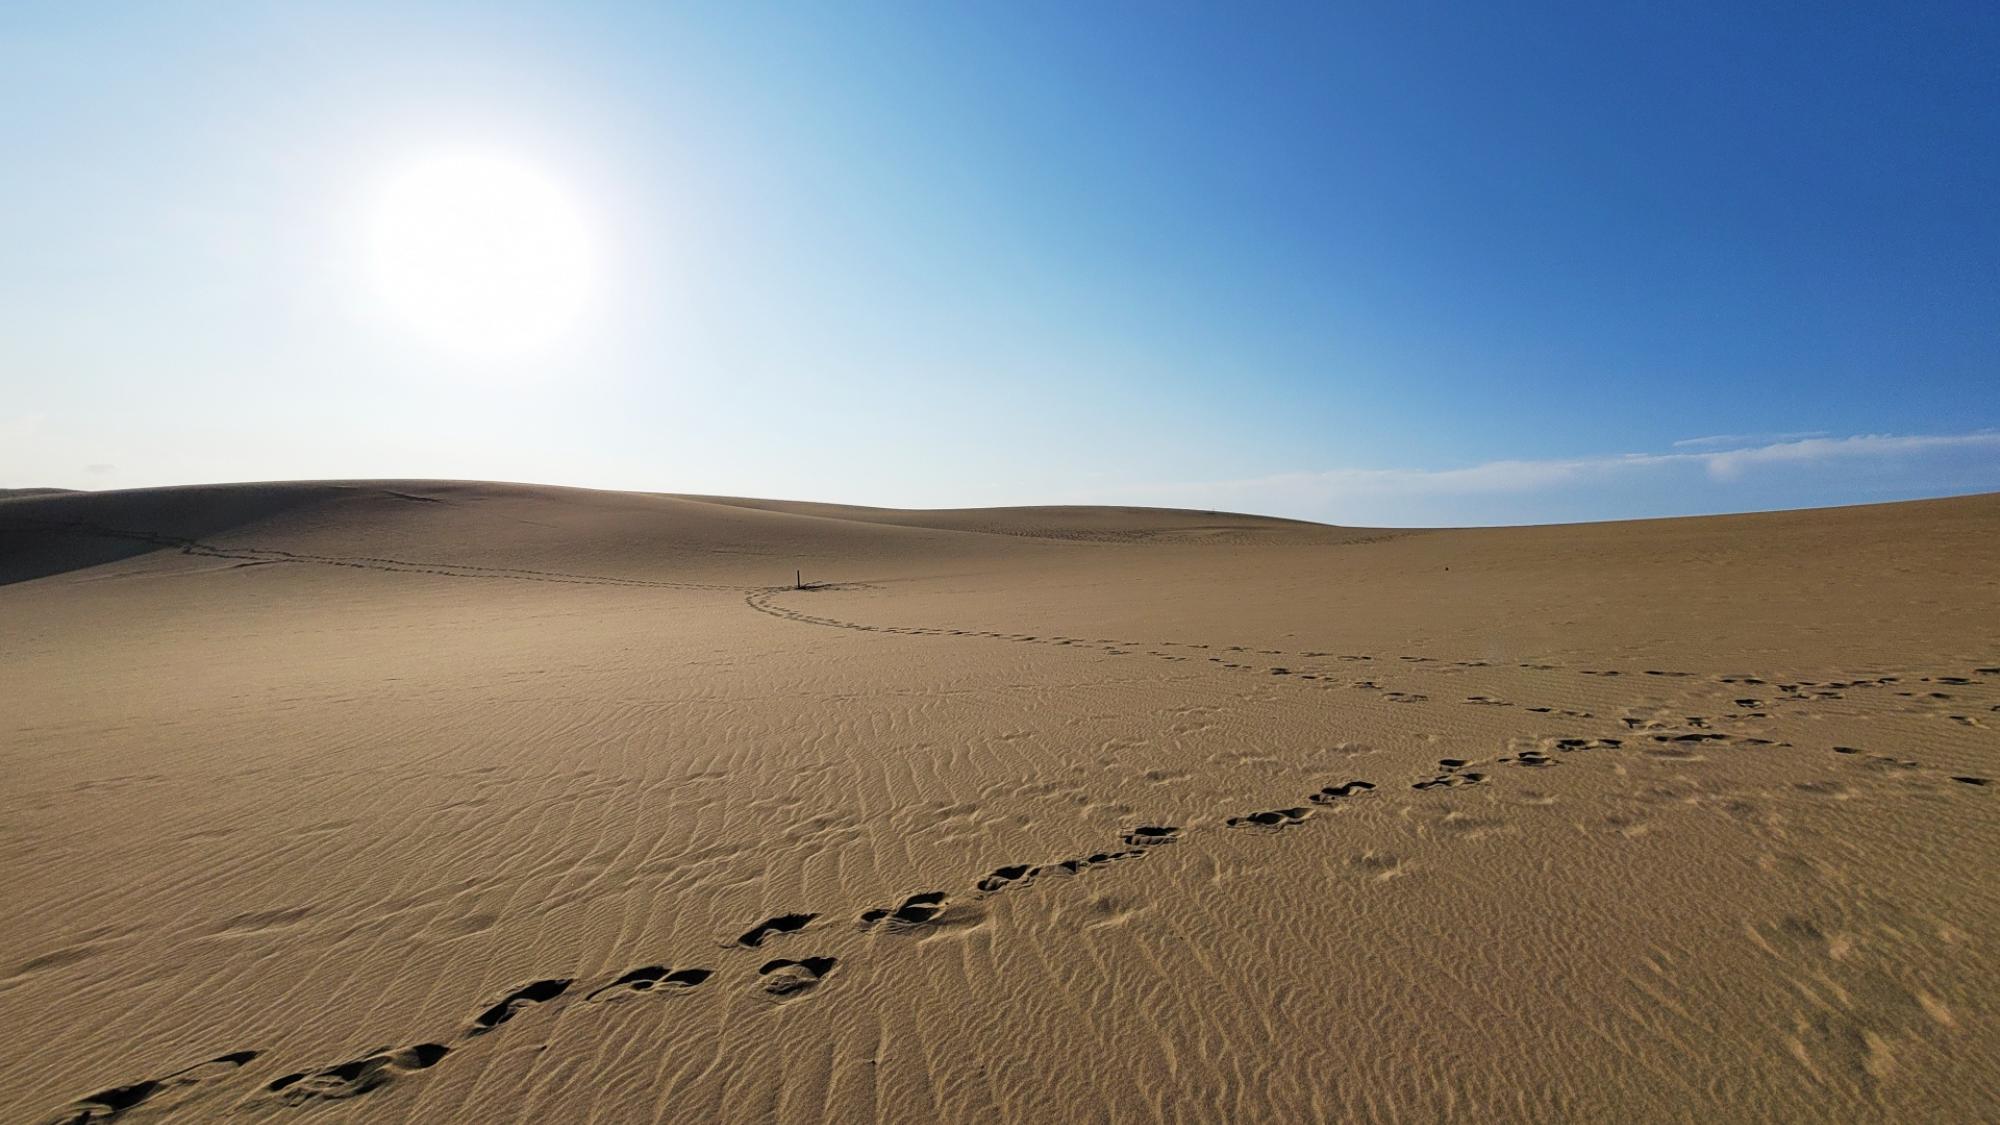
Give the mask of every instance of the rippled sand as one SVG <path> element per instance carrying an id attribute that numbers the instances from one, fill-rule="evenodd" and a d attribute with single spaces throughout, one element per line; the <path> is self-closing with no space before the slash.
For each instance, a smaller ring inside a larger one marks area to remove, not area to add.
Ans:
<path id="1" fill-rule="evenodd" d="M 0 1120 L 544 1121 L 1985 1120 L 2000 1118 L 2000 496 L 1741 517 L 1501 530 L 1365 531 L 1206 513 L 1096 508 L 923 512 L 413 480 L 0 498 Z"/>

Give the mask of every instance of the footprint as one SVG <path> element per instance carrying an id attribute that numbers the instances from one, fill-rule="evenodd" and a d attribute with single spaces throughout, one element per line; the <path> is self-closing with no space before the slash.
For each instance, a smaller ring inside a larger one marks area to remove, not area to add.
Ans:
<path id="1" fill-rule="evenodd" d="M 747 948 L 758 948 L 770 935 L 795 932 L 803 928 L 818 915 L 811 913 L 794 913 L 771 918 L 760 923 L 737 939 L 737 944 Z"/>
<path id="2" fill-rule="evenodd" d="M 1180 830 L 1177 826 L 1140 826 L 1124 834 L 1122 838 L 1124 843 L 1133 846 L 1142 847 L 1158 845 L 1172 842 L 1178 838 Z"/>
<path id="3" fill-rule="evenodd" d="M 1439 760 L 1440 772 L 1437 776 L 1413 783 L 1412 788 L 1418 790 L 1446 787 L 1455 787 L 1482 783 L 1486 776 L 1480 772 L 1464 770 L 1470 762 L 1462 759 L 1448 758 Z"/>
<path id="4" fill-rule="evenodd" d="M 1284 809 L 1259 812 L 1228 818 L 1227 825 L 1233 828 L 1264 828 L 1279 830 L 1302 823 L 1310 814 L 1310 810 L 1302 806 Z"/>
<path id="5" fill-rule="evenodd" d="M 1139 858 L 1144 856 L 1145 852 L 1139 849 L 1128 849 L 1115 852 L 1103 853 L 1095 853 L 1088 857 L 1067 859 L 1051 865 L 1050 868 L 1074 875 L 1089 867 L 1097 866 L 1126 859 Z M 1044 869 L 1036 868 L 1029 872 L 1030 877 Z"/>
<path id="6" fill-rule="evenodd" d="M 863 913 L 860 918 L 861 928 L 870 929 L 880 923 L 887 923 L 887 928 L 894 930 L 914 929 L 931 922 L 942 913 L 947 895 L 941 890 L 910 895 L 900 906 L 893 908 L 874 908 Z"/>
<path id="7" fill-rule="evenodd" d="M 694 987 L 706 981 L 712 974 L 712 970 L 696 968 L 670 971 L 666 966 L 654 965 L 631 970 L 609 984 L 599 987 L 586 996 L 586 1003 L 602 1000 L 615 1001 L 658 990 L 680 990 Z"/>
<path id="8" fill-rule="evenodd" d="M 1374 785 L 1368 781 L 1354 780 L 1336 786 L 1326 786 L 1309 798 L 1312 803 L 1323 805 L 1330 805 L 1340 800 L 1362 794 L 1374 789 Z"/>
<path id="9" fill-rule="evenodd" d="M 1347 862 L 1349 866 L 1375 881 L 1386 881 L 1402 874 L 1404 862 L 1400 857 L 1393 854 L 1370 850 L 1350 857 Z"/>
<path id="10" fill-rule="evenodd" d="M 321 1070 L 284 1075 L 267 1084 L 266 1091 L 285 1103 L 295 1105 L 317 1100 L 336 1100 L 356 1096 L 381 1087 L 407 1072 L 431 1068 L 450 1053 L 451 1048 L 436 1043 L 425 1043 L 397 1050 L 386 1050 Z"/>
<path id="11" fill-rule="evenodd" d="M 1992 784 L 1991 779 L 1979 776 L 1961 775 L 1952 775 L 1951 780 L 1967 785 L 1983 787 Z"/>
<path id="12" fill-rule="evenodd" d="M 476 1017 L 473 1026 L 466 1032 L 466 1036 L 476 1036 L 487 1032 L 511 1019 L 528 1005 L 546 1002 L 563 994 L 574 981 L 569 978 L 534 981 L 510 993 Z"/>
<path id="13" fill-rule="evenodd" d="M 1418 790 L 1424 790 L 1443 787 L 1454 787 L 1478 784 L 1484 781 L 1484 775 L 1475 771 L 1462 774 L 1443 774 L 1436 777 L 1413 783 L 1412 788 Z"/>
<path id="14" fill-rule="evenodd" d="M 1644 818 L 1625 814 L 1614 814 L 1605 817 L 1603 822 L 1614 832 L 1628 839 L 1634 839 L 1649 833 L 1651 828 Z"/>
<path id="15" fill-rule="evenodd" d="M 837 963 L 837 958 L 830 957 L 808 957 L 800 960 L 780 959 L 768 962 L 759 968 L 758 974 L 766 978 L 761 990 L 767 995 L 781 1001 L 795 998 L 815 989 Z"/>
<path id="16" fill-rule="evenodd" d="M 210 1080 L 235 1071 L 258 1056 L 260 1051 L 246 1050 L 227 1054 L 187 1067 L 163 1077 L 112 1088 L 76 1100 L 47 1119 L 50 1125 L 81 1125 L 88 1122 L 108 1122 L 116 1119 L 129 1110 L 163 1093 Z"/>
<path id="17" fill-rule="evenodd" d="M 1516 755 L 1499 759 L 1502 763 L 1510 762 L 1518 766 L 1530 768 L 1539 768 L 1555 766 L 1560 763 L 1537 750 L 1525 750 Z"/>
<path id="18" fill-rule="evenodd" d="M 983 892 L 995 892 L 1009 885 L 1025 880 L 1031 880 L 1035 868 L 1031 865 L 1024 864 L 1000 867 L 979 881 L 976 888 Z"/>
<path id="19" fill-rule="evenodd" d="M 1562 738 L 1555 740 L 1553 745 L 1558 751 L 1567 752 L 1590 749 L 1614 749 L 1622 747 L 1622 740 L 1614 738 Z"/>

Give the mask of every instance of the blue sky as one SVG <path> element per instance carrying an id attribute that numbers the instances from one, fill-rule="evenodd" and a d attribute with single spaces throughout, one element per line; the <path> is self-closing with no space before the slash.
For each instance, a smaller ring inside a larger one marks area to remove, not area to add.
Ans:
<path id="1" fill-rule="evenodd" d="M 1173 8 L 1163 5 L 8 5 L 0 28 L 0 486 L 124 487 L 204 481 L 376 476 L 482 478 L 922 506 L 1071 501 L 1213 506 L 1368 524 L 1511 523 L 1808 506 L 2000 489 L 2000 6 L 1984 5 L 1391 5 Z M 559 182 L 595 236 L 597 277 L 588 311 L 556 344 L 530 355 L 470 357 L 439 349 L 379 304 L 359 265 L 368 192 L 399 166 L 466 149 L 505 154 Z"/>

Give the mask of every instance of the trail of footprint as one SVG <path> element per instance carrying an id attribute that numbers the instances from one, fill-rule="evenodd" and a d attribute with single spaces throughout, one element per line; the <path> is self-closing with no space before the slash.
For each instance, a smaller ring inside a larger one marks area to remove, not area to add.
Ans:
<path id="1" fill-rule="evenodd" d="M 351 1097 L 379 1087 L 406 1073 L 435 1066 L 452 1048 L 426 1043 L 396 1050 L 384 1049 L 336 1066 L 286 1075 L 267 1084 L 267 1092 L 288 1103 Z M 257 1056 L 255 1051 L 226 1055 L 166 1077 L 109 1089 L 74 1102 L 50 1120 L 67 1122 L 110 1121 L 168 1089 L 202 1080 L 220 1066 L 232 1071 Z M 982 893 L 1029 882 L 1046 873 L 1077 874 L 1090 867 L 1146 854 L 1145 849 L 1180 839 L 1181 828 L 1145 824 L 1122 834 L 1128 849 L 1040 865 L 1012 865 L 998 869 L 977 884 Z M 782 1002 L 815 990 L 838 963 L 833 956 L 768 961 L 758 970 L 764 994 Z M 714 975 L 707 969 L 671 970 L 661 964 L 633 969 L 588 994 L 586 1001 L 622 998 L 658 990 L 694 988 Z M 914 929 L 936 923 L 946 909 L 945 891 L 912 893 L 899 906 L 874 908 L 861 914 L 861 928 Z M 557 999 L 574 983 L 568 978 L 536 981 L 512 992 L 477 1017 L 466 1034 L 474 1037 L 505 1023 L 526 1006 Z M 745 948 L 757 948 L 772 935 L 800 931 L 818 915 L 798 912 L 766 920 L 736 939 Z M 1467 769 L 1467 759 L 1439 759 L 1440 774 L 1412 784 L 1418 790 L 1482 783 L 1487 775 Z M 1298 825 L 1312 812 L 1301 806 L 1228 818 L 1230 827 L 1280 829 Z M 1373 783 L 1357 780 L 1325 787 L 1308 798 L 1313 805 L 1329 805 L 1373 791 Z M 1545 738 L 1542 744 L 1560 752 L 1621 748 L 1617 738 Z M 1651 740 L 1666 745 L 1729 741 L 1736 736 L 1710 733 L 1651 733 Z M 1498 760 L 1526 767 L 1546 767 L 1559 763 L 1541 750 L 1527 750 Z M 1826 692 L 1867 682 L 1778 686 L 1796 699 L 1802 686 L 1819 688 L 1822 698 L 1839 698 Z M 1976 788 L 1991 785 L 1991 778 L 1959 774 L 1950 780 Z M 1662 722 L 1627 718 L 1627 727 L 1659 732 Z M 1365 866 L 1392 874 L 1400 863 L 1391 857 Z M 1768 739 L 1741 737 L 1741 745 L 1780 745 Z M 1700 730 L 1709 724 L 1700 717 L 1688 717 L 1685 724 Z M 1870 759 L 1909 768 L 1916 765 L 1875 755 Z M 1735 701 L 1741 707 L 1762 706 L 1761 701 L 1746 697 Z M 1501 702 L 1473 696 L 1468 702 Z M 1836 753 L 1858 753 L 1851 748 L 1838 747 Z"/>
<path id="2" fill-rule="evenodd" d="M 285 1075 L 266 1084 L 266 1092 L 289 1106 L 320 1100 L 339 1100 L 364 1094 L 388 1084 L 403 1074 L 432 1067 L 450 1053 L 451 1048 L 437 1043 L 425 1043 L 396 1050 L 385 1049 L 354 1060 L 318 1070 Z"/>
<path id="3" fill-rule="evenodd" d="M 1071 858 L 1042 865 L 1011 865 L 998 868 L 975 884 L 980 892 L 993 893 L 1010 886 L 1027 886 L 1042 874 L 1078 875 L 1089 869 L 1120 861 L 1142 858 L 1147 852 L 1137 847 L 1118 851 L 1094 853 L 1087 857 Z"/>
<path id="4" fill-rule="evenodd" d="M 774 604 L 771 599 L 787 590 L 777 587 L 752 590 L 744 599 L 749 608 L 787 620 L 828 627 L 896 635 L 977 637 L 1021 643 L 1094 646 L 1114 656 L 1138 653 L 1174 661 L 1184 659 L 1157 651 L 1162 648 L 1211 649 L 1238 654 L 1360 661 L 1376 659 L 1371 654 L 1332 654 L 1321 650 L 1293 652 L 1236 645 L 1217 646 L 1170 640 L 1150 642 L 1098 638 L 1094 642 L 1076 638 L 939 627 L 904 627 L 866 624 L 810 615 Z M 1885 676 L 1826 682 L 1802 681 L 1775 684 L 1784 697 L 1780 702 L 1806 702 L 1819 699 L 1841 699 L 1843 690 L 1877 688 L 1900 682 L 1901 677 Z M 1317 688 L 1335 686 L 1331 677 L 1289 665 L 1263 665 L 1211 656 L 1208 661 L 1222 668 L 1291 678 Z M 1522 662 L 1520 668 L 1538 671 L 1562 671 L 1579 676 L 1618 677 L 1628 674 L 1620 669 L 1567 668 L 1551 663 Z M 1765 686 L 1772 682 L 1756 675 L 1702 676 L 1711 683 Z M 1398 703 L 1429 703 L 1424 693 L 1383 690 L 1384 699 Z M 1701 673 L 1670 669 L 1643 669 L 1644 676 L 1674 679 L 1694 679 Z M 1439 665 L 1438 658 L 1405 653 L 1396 658 L 1416 670 Z M 1591 712 L 1536 706 L 1527 710 L 1587 719 L 1594 717 Z M 1962 676 L 1922 676 L 1923 681 L 1945 684 L 1975 684 L 1981 682 Z M 1505 706 L 1509 702 L 1486 695 L 1466 696 L 1465 703 Z M 1764 700 L 1746 697 L 1735 700 L 1739 708 L 1766 707 Z M 1453 668 L 1488 667 L 1486 660 L 1450 661 Z M 1947 716 L 1968 728 L 1983 725 L 1971 715 Z M 1379 684 L 1362 680 L 1347 686 L 1382 690 Z M 1978 675 L 1999 674 L 1984 666 L 1972 670 Z M 1933 692 L 1931 698 L 1950 699 L 1946 693 Z"/>
<path id="5" fill-rule="evenodd" d="M 259 1051 L 247 1050 L 225 1054 L 184 1068 L 162 1077 L 111 1088 L 79 1099 L 44 1120 L 51 1125 L 79 1125 L 90 1122 L 109 1122 L 163 1093 L 215 1079 L 234 1072 L 258 1056 Z"/>

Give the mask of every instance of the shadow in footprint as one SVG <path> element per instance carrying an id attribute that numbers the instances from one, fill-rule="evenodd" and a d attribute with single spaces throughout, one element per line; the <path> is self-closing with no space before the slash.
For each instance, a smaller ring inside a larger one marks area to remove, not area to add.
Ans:
<path id="1" fill-rule="evenodd" d="M 912 894 L 899 906 L 894 908 L 875 908 L 864 912 L 860 918 L 861 928 L 868 929 L 885 922 L 891 929 L 907 929 L 919 927 L 934 920 L 942 913 L 946 895 L 942 890 Z"/>
<path id="2" fill-rule="evenodd" d="M 162 1093 L 195 1084 L 234 1071 L 257 1057 L 259 1051 L 247 1050 L 225 1054 L 182 1069 L 166 1076 L 108 1089 L 75 1101 L 47 1119 L 51 1124 L 78 1125 L 88 1122 L 109 1122 Z"/>
<path id="3" fill-rule="evenodd" d="M 1265 811 L 1228 818 L 1227 825 L 1232 828 L 1249 828 L 1279 830 L 1299 824 L 1310 815 L 1311 810 L 1303 807 Z"/>
<path id="4" fill-rule="evenodd" d="M 1326 786 L 1309 798 L 1313 804 L 1330 805 L 1347 798 L 1354 797 L 1373 790 L 1375 786 L 1369 781 L 1353 780 L 1337 786 Z"/>
<path id="5" fill-rule="evenodd" d="M 1122 837 L 1123 842 L 1131 846 L 1143 847 L 1169 843 L 1177 839 L 1180 831 L 1177 826 L 1140 826 L 1125 833 Z"/>
<path id="6" fill-rule="evenodd" d="M 767 919 L 737 938 L 737 944 L 747 948 L 757 948 L 771 935 L 797 932 L 818 916 L 814 913 L 794 913 Z"/>
<path id="7" fill-rule="evenodd" d="M 513 1018 L 524 1007 L 553 1000 L 564 993 L 573 982 L 572 978 L 559 978 L 534 981 L 512 992 L 478 1015 L 466 1034 L 472 1036 L 483 1034 Z"/>
<path id="8" fill-rule="evenodd" d="M 712 970 L 696 968 L 670 971 L 665 965 L 654 965 L 631 970 L 609 984 L 597 988 L 586 996 L 586 1002 L 605 1000 L 617 1000 L 655 991 L 687 989 L 699 985 L 712 976 Z"/>
<path id="9" fill-rule="evenodd" d="M 1485 780 L 1485 774 L 1464 769 L 1470 762 L 1462 759 L 1449 758 L 1438 761 L 1441 772 L 1437 776 L 1413 783 L 1412 789 L 1423 790 L 1479 784 Z"/>
<path id="10" fill-rule="evenodd" d="M 1050 865 L 1046 868 L 1037 868 L 1029 872 L 1030 877 L 1044 870 L 1059 871 L 1069 875 L 1081 874 L 1086 869 L 1123 860 L 1143 857 L 1146 853 L 1141 849 L 1134 848 L 1115 852 L 1106 852 L 1094 853 L 1087 857 L 1066 859 Z"/>
<path id="11" fill-rule="evenodd" d="M 1035 868 L 1031 865 L 1024 864 L 1004 866 L 999 868 L 980 880 L 976 887 L 983 892 L 993 892 L 1018 882 L 1031 881 Z"/>
<path id="12" fill-rule="evenodd" d="M 450 1053 L 451 1048 L 436 1043 L 427 1043 L 396 1050 L 385 1050 L 321 1070 L 284 1075 L 267 1084 L 266 1091 L 291 1104 L 320 1100 L 338 1100 L 363 1094 L 387 1084 L 403 1073 L 430 1068 Z"/>

